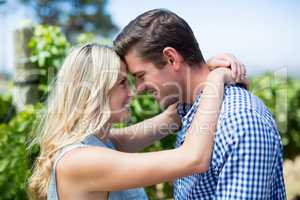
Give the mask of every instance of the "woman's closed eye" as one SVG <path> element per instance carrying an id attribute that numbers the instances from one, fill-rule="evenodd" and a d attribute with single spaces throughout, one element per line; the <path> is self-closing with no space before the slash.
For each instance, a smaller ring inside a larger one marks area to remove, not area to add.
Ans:
<path id="1" fill-rule="evenodd" d="M 125 86 L 127 85 L 127 79 L 123 78 L 125 79 L 122 79 L 119 83 L 120 85 Z"/>

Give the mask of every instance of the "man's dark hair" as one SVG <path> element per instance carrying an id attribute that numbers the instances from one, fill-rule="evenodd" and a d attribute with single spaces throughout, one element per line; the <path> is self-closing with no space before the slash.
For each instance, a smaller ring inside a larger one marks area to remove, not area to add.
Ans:
<path id="1" fill-rule="evenodd" d="M 124 60 L 125 55 L 134 48 L 138 56 L 145 60 L 152 62 L 158 67 L 165 65 L 166 62 L 163 56 L 163 49 L 166 47 L 172 47 L 180 53 L 186 63 L 192 66 L 198 64 L 205 62 L 196 39 L 191 28 L 184 20 L 174 13 L 168 10 L 162 9 L 155 9 L 146 12 L 140 15 L 129 23 L 116 38 L 114 41 L 114 46 L 117 53 Z"/>

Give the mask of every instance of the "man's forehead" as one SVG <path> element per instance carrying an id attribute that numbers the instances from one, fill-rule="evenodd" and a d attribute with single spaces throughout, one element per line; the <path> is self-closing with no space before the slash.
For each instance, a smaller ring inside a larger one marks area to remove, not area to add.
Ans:
<path id="1" fill-rule="evenodd" d="M 140 74 L 144 73 L 144 70 L 142 69 L 140 70 L 128 70 L 128 72 L 134 76 L 138 76 Z"/>
<path id="2" fill-rule="evenodd" d="M 144 72 L 148 63 L 149 62 L 144 61 L 140 58 L 137 56 L 131 54 L 127 54 L 129 55 L 125 56 L 125 61 L 127 68 L 130 73 L 135 74 L 139 73 Z"/>
<path id="3" fill-rule="evenodd" d="M 145 69 L 144 67 L 137 63 L 136 64 L 130 63 L 128 64 L 126 63 L 125 62 L 127 71 L 133 75 L 136 75 L 145 71 L 144 69 Z"/>
<path id="4" fill-rule="evenodd" d="M 140 64 L 145 62 L 143 60 L 135 50 L 132 50 L 128 52 L 124 57 L 124 59 L 127 65 L 132 66 L 130 65 L 135 65 Z"/>

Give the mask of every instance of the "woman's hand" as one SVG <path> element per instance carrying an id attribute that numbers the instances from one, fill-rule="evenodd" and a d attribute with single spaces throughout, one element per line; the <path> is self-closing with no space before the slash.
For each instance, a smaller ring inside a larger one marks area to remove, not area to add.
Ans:
<path id="1" fill-rule="evenodd" d="M 164 117 L 163 118 L 161 122 L 165 122 L 164 121 L 168 122 L 168 128 L 170 132 L 174 132 L 178 131 L 178 130 L 181 125 L 181 121 L 176 109 L 178 102 L 172 104 L 166 108 L 167 109 L 160 114 Z"/>
<path id="2" fill-rule="evenodd" d="M 133 125 L 123 128 L 117 128 L 111 129 L 109 137 L 117 148 L 119 150 L 125 152 L 138 152 L 151 145 L 156 141 L 159 140 L 172 133 L 176 133 L 181 126 L 181 122 L 177 112 L 176 107 L 177 103 L 171 105 L 164 111 L 158 115 Z"/>
<path id="3" fill-rule="evenodd" d="M 219 67 L 224 67 L 229 68 L 233 71 L 231 71 L 233 79 L 237 82 L 238 82 L 242 81 L 238 79 L 239 77 L 242 78 L 246 76 L 246 69 L 244 65 L 240 61 L 236 59 L 236 57 L 231 54 L 225 53 L 221 53 L 223 54 L 219 54 L 207 60 L 207 63 L 206 63 L 210 70 L 213 70 Z"/>
<path id="4" fill-rule="evenodd" d="M 223 67 L 215 69 L 214 70 L 210 72 L 208 76 L 208 80 L 212 80 L 216 78 L 218 78 L 218 80 L 222 80 L 225 84 L 233 84 L 240 83 L 247 86 L 249 84 L 249 80 L 246 78 L 244 74 L 238 74 L 236 78 L 233 77 L 232 70 L 231 70 L 227 68 L 221 68 Z"/>

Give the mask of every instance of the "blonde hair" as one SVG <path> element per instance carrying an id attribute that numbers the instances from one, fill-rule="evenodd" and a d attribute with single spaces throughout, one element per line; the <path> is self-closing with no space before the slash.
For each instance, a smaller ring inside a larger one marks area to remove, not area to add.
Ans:
<path id="1" fill-rule="evenodd" d="M 70 144 L 76 143 L 81 141 L 90 134 L 99 133 L 101 128 L 107 123 L 110 118 L 111 114 L 109 106 L 109 92 L 116 82 L 120 68 L 120 59 L 113 49 L 96 44 L 88 44 L 72 49 L 58 73 L 57 77 L 48 99 L 46 109 L 42 114 L 38 134 L 31 144 L 40 144 L 40 154 L 36 160 L 32 175 L 29 180 L 29 193 L 32 199 L 46 199 L 49 181 L 54 162 L 54 154 L 63 147 Z"/>

